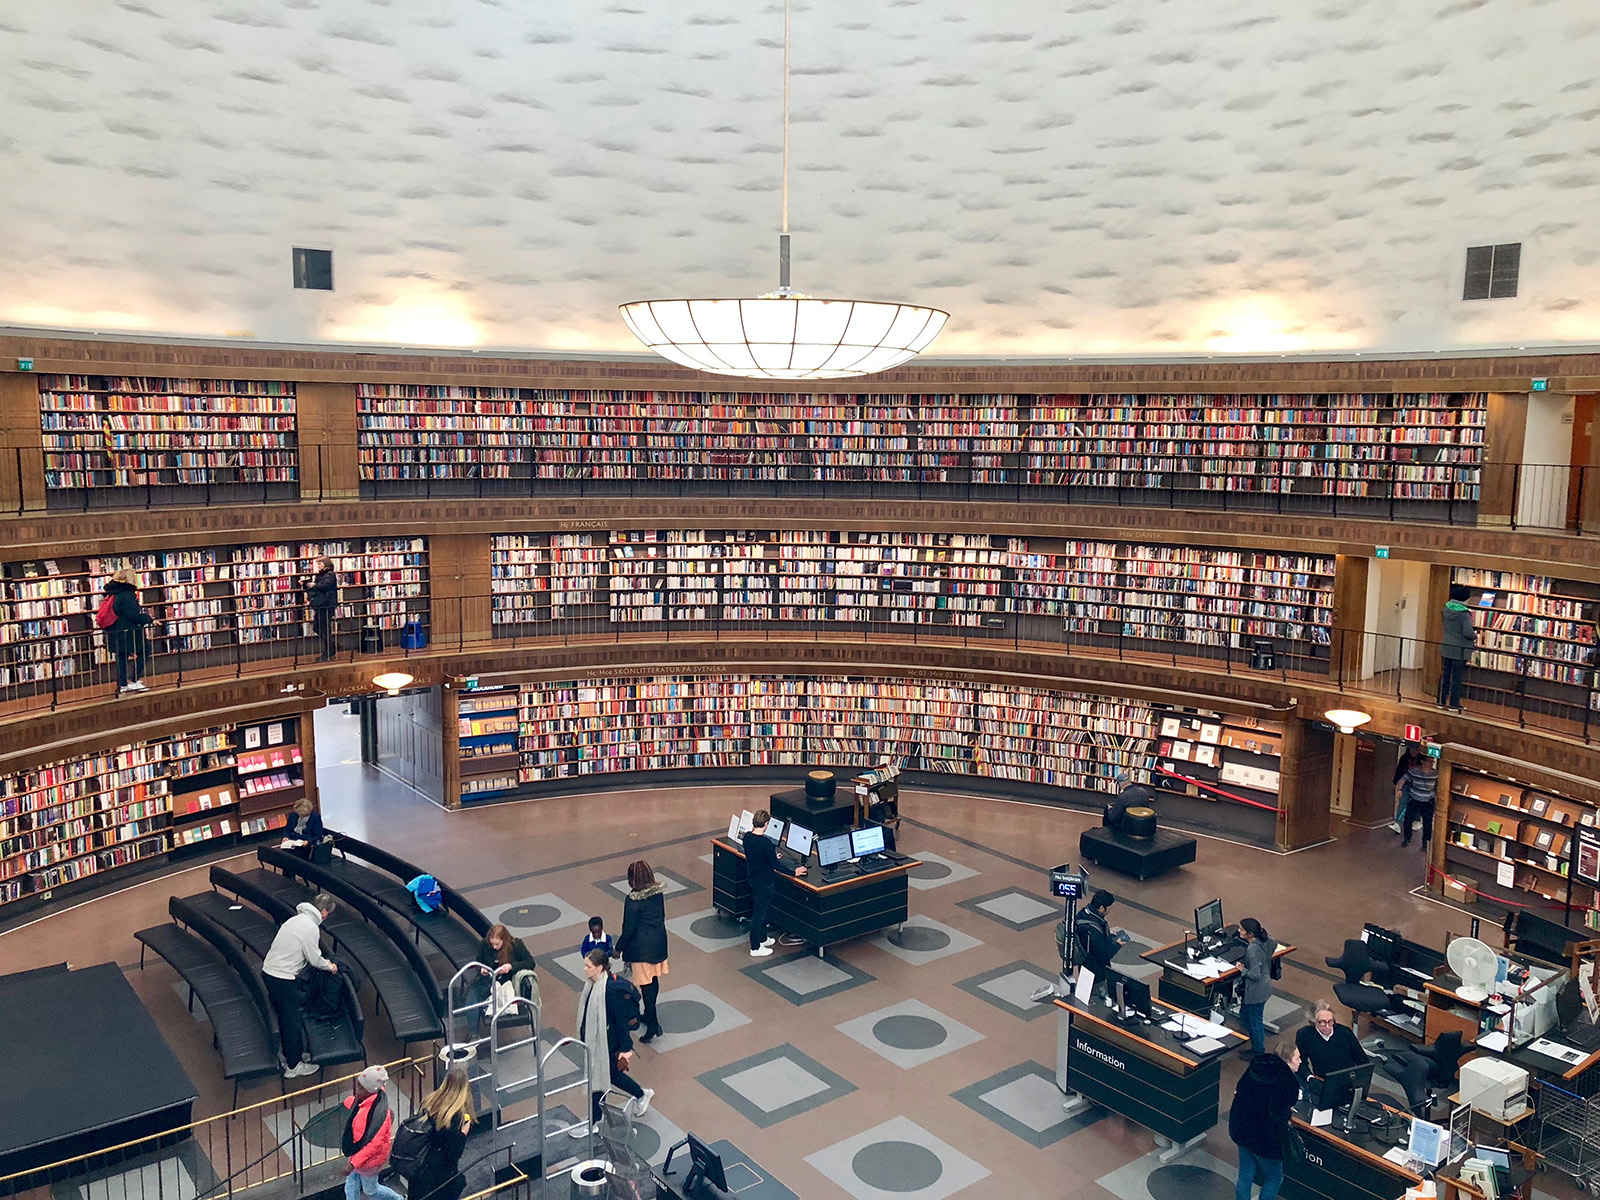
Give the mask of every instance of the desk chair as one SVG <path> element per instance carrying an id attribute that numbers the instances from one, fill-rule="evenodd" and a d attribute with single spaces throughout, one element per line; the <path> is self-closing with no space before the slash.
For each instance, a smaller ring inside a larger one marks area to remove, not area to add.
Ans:
<path id="1" fill-rule="evenodd" d="M 1432 1045 L 1385 1052 L 1380 1068 L 1403 1087 L 1412 1114 L 1425 1118 L 1435 1102 L 1440 1091 L 1448 1092 L 1454 1087 L 1460 1060 L 1466 1051 L 1461 1030 L 1442 1032 Z"/>
<path id="2" fill-rule="evenodd" d="M 1326 965 L 1342 970 L 1345 982 L 1334 984 L 1334 992 L 1338 1002 L 1352 1011 L 1354 1026 L 1359 1030 L 1359 1015 L 1383 1013 L 1404 1007 L 1390 992 L 1362 980 L 1375 966 L 1364 940 L 1359 939 L 1345 939 L 1343 953 L 1336 958 L 1325 958 Z"/>

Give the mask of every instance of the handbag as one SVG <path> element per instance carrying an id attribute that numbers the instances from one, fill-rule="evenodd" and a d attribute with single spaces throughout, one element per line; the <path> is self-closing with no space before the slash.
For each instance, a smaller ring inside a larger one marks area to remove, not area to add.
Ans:
<path id="1" fill-rule="evenodd" d="M 310 850 L 310 861 L 315 864 L 331 864 L 333 847 L 331 840 L 324 839 L 311 845 Z"/>
<path id="2" fill-rule="evenodd" d="M 512 981 L 505 979 L 496 979 L 494 983 L 494 1007 L 497 1012 L 505 1008 L 516 999 L 516 990 Z"/>
<path id="3" fill-rule="evenodd" d="M 1283 1140 L 1283 1158 L 1285 1162 L 1296 1163 L 1304 1163 L 1306 1158 L 1304 1141 L 1300 1130 L 1291 1124 L 1285 1130 Z"/>

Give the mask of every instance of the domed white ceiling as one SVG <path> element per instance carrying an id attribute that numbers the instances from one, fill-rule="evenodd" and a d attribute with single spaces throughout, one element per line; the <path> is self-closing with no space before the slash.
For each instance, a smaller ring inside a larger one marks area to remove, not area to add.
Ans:
<path id="1" fill-rule="evenodd" d="M 916 300 L 954 314 L 932 354 L 1037 356 L 1443 348 L 1600 341 L 1600 9 L 1585 0 L 1315 0 L 972 2 L 817 0 L 795 8 L 792 205 L 796 288 L 819 295 Z M 776 285 L 782 6 L 745 0 L 13 0 L 0 7 L 1 321 L 40 326 L 198 335 L 579 351 L 635 351 L 614 306 L 651 295 L 754 295 Z M 1461 301 L 1466 246 L 1522 241 L 1521 294 L 1513 300 Z M 334 249 L 336 292 L 291 290 L 290 246 Z"/>

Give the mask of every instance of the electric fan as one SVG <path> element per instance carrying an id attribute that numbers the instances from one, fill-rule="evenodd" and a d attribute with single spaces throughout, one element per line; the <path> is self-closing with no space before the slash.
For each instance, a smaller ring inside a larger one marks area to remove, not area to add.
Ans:
<path id="1" fill-rule="evenodd" d="M 1474 938 L 1462 937 L 1451 941 L 1447 949 L 1447 960 L 1451 970 L 1461 981 L 1461 986 L 1455 990 L 1463 1000 L 1481 1001 L 1487 998 L 1490 986 L 1496 981 L 1498 974 L 1498 956 L 1490 946 Z"/>

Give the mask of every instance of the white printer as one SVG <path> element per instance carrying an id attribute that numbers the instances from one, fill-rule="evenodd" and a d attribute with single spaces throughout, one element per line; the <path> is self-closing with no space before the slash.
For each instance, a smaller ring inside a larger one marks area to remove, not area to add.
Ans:
<path id="1" fill-rule="evenodd" d="M 1461 1065 L 1459 1069 L 1459 1098 L 1462 1103 L 1499 1121 L 1514 1120 L 1527 1111 L 1528 1103 L 1529 1073 L 1522 1068 L 1492 1057 L 1479 1057 Z"/>

